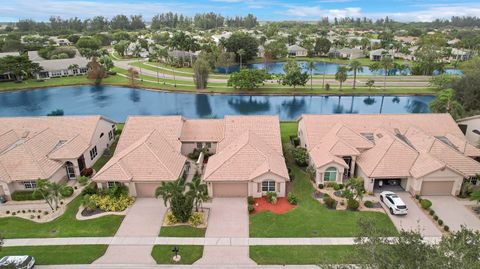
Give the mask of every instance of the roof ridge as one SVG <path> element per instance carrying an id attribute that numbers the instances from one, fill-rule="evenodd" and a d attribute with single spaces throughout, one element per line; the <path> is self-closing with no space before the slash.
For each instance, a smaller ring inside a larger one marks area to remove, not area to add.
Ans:
<path id="1" fill-rule="evenodd" d="M 148 140 L 156 130 L 157 129 L 153 129 L 153 130 L 148 136 L 142 144 L 146 144 L 145 145 L 149 151 L 153 154 L 155 158 L 168 172 L 172 177 L 172 178 L 175 177 L 175 176 L 165 164 L 160 159 L 157 155 L 151 148 L 148 144 L 147 142 Z M 173 150 L 173 149 L 166 139 L 159 133 L 161 139 Z"/>
<path id="2" fill-rule="evenodd" d="M 369 176 L 376 170 L 381 161 L 385 156 L 386 154 L 390 149 L 395 141 L 395 139 L 391 137 L 392 141 L 391 141 L 389 146 L 388 147 L 383 153 L 381 156 L 381 157 L 372 170 L 372 171 Z"/>

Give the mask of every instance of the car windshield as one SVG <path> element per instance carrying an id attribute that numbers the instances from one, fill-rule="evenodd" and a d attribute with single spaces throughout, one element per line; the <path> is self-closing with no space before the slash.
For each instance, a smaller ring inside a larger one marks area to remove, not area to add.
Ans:
<path id="1" fill-rule="evenodd" d="M 400 205 L 396 207 L 399 209 L 404 209 L 408 208 L 404 205 Z"/>
<path id="2" fill-rule="evenodd" d="M 393 199 L 398 198 L 398 196 L 394 194 L 390 194 L 389 196 Z"/>

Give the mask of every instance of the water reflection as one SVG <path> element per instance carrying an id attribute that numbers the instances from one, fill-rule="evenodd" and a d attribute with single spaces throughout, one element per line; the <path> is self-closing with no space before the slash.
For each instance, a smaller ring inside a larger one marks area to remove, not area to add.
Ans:
<path id="1" fill-rule="evenodd" d="M 297 119 L 302 113 L 321 114 L 355 113 L 364 114 L 387 113 L 424 113 L 429 111 L 428 104 L 433 98 L 432 96 L 274 96 L 211 95 L 203 94 L 170 93 L 112 86 L 97 87 L 93 86 L 71 86 L 24 91 L 0 93 L 0 116 L 43 116 L 56 109 L 63 109 L 66 115 L 101 114 L 118 121 L 124 121 L 128 115 L 182 115 L 189 118 L 221 118 L 225 115 L 277 114 L 283 120 L 290 120 Z"/>

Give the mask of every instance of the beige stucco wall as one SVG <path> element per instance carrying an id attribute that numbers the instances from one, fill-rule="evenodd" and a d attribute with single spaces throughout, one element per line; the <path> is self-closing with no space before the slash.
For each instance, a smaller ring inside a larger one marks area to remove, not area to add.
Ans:
<path id="1" fill-rule="evenodd" d="M 306 148 L 307 148 L 308 144 L 307 133 L 306 135 L 305 125 L 302 119 L 298 123 L 298 130 L 297 134 L 300 140 L 300 146 Z"/>
<path id="2" fill-rule="evenodd" d="M 276 182 L 276 192 L 278 197 L 285 197 L 286 195 L 286 183 L 287 179 L 284 178 L 272 173 L 266 173 L 254 179 L 250 182 L 249 183 L 249 196 L 258 197 L 260 197 L 266 193 L 262 192 L 261 189 L 261 182 L 266 181 L 272 181 L 272 180 Z M 259 189 L 259 185 L 260 183 L 260 187 Z"/>
<path id="3" fill-rule="evenodd" d="M 476 129 L 480 131 L 480 117 L 476 118 L 470 119 L 463 121 L 459 121 L 458 124 L 463 124 L 467 125 L 466 133 L 465 135 L 468 142 L 477 147 L 480 147 L 480 135 L 473 133 L 472 131 Z"/>
<path id="4" fill-rule="evenodd" d="M 114 142 L 114 136 L 110 141 L 108 134 L 109 131 L 111 130 L 115 131 L 115 123 L 110 122 L 103 119 L 101 119 L 98 123 L 97 127 L 92 137 L 91 145 L 84 153 L 85 163 L 87 168 L 92 167 L 95 162 L 101 157 L 105 149 Z M 97 156 L 92 160 L 90 157 L 90 151 L 93 147 L 97 146 Z M 78 163 L 75 159 L 74 165 L 78 167 Z M 101 133 L 105 134 L 100 138 Z M 114 126 L 112 129 L 112 125 Z"/>
<path id="5" fill-rule="evenodd" d="M 334 182 L 332 181 L 324 181 L 324 174 L 325 170 L 331 167 L 335 167 L 337 170 L 336 178 L 335 182 L 337 182 L 339 184 L 343 183 L 343 179 L 344 167 L 336 163 L 331 163 L 317 168 L 316 171 L 316 185 L 320 184 L 324 184 L 327 182 Z"/>

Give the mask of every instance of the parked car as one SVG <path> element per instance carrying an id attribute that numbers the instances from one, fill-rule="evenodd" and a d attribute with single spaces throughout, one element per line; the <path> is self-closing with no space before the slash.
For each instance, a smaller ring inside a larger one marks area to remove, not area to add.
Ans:
<path id="1" fill-rule="evenodd" d="M 389 210 L 392 215 L 404 215 L 408 213 L 408 211 L 407 207 L 403 201 L 398 195 L 393 192 L 389 191 L 383 191 L 380 195 L 380 200 L 387 206 Z"/>
<path id="2" fill-rule="evenodd" d="M 6 256 L 0 259 L 0 269 L 13 269 L 11 268 L 18 269 L 29 269 L 33 268 L 35 264 L 35 260 L 34 257 L 26 255 L 21 255 L 23 256 Z"/>

